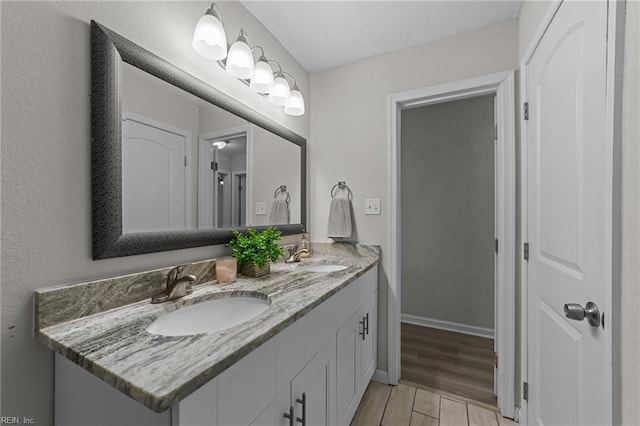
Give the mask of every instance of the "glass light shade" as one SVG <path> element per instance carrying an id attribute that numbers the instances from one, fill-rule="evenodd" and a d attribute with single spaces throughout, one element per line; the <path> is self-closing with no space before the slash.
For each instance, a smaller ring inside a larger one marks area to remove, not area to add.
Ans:
<path id="1" fill-rule="evenodd" d="M 273 90 L 269 93 L 269 100 L 272 104 L 280 106 L 284 106 L 288 104 L 290 99 L 290 87 L 288 83 L 282 74 L 280 74 L 275 78 Z"/>
<path id="2" fill-rule="evenodd" d="M 259 93 L 267 94 L 270 93 L 274 85 L 274 81 L 273 72 L 271 67 L 266 61 L 260 60 L 255 64 L 254 75 L 250 83 L 250 87 L 254 90 Z"/>
<path id="3" fill-rule="evenodd" d="M 304 115 L 305 111 L 304 99 L 301 92 L 295 87 L 290 93 L 290 99 L 289 103 L 285 106 L 284 111 L 287 114 L 293 116 L 299 116 Z"/>
<path id="4" fill-rule="evenodd" d="M 254 63 L 253 56 L 250 49 L 243 36 L 241 35 L 236 42 L 235 41 L 229 50 L 226 65 L 227 72 L 233 77 L 241 79 L 249 79 L 253 78 L 254 72 Z"/>
<path id="5" fill-rule="evenodd" d="M 192 44 L 194 50 L 204 57 L 213 60 L 223 60 L 227 55 L 227 41 L 224 29 L 220 20 L 210 8 L 205 15 L 201 17 L 196 26 Z"/>
<path id="6" fill-rule="evenodd" d="M 224 149 L 226 147 L 227 143 L 226 141 L 217 141 L 213 143 L 213 145 L 214 147 L 220 150 Z"/>

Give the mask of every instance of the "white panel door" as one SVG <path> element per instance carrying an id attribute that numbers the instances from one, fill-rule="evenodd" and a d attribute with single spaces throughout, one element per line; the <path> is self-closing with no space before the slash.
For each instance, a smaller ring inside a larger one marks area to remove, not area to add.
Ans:
<path id="1" fill-rule="evenodd" d="M 607 322 L 598 326 L 566 318 L 564 304 L 595 302 L 607 316 L 610 311 L 611 275 L 611 167 L 612 153 L 605 137 L 607 2 L 564 2 L 560 7 L 536 49 L 527 68 L 527 92 L 530 116 L 527 123 L 528 223 L 529 259 L 528 270 L 528 373 L 529 381 L 528 424 L 569 425 L 604 425 L 612 423 L 611 384 L 611 332 Z"/>
<path id="2" fill-rule="evenodd" d="M 186 207 L 185 198 L 186 168 L 185 163 L 186 143 L 185 136 L 135 120 L 123 120 L 122 131 L 123 135 L 122 148 L 123 233 L 181 230 L 186 229 Z"/>

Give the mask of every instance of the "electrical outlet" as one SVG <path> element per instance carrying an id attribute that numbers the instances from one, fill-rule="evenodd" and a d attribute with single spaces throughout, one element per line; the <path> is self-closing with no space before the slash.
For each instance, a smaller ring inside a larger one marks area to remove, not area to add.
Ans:
<path id="1" fill-rule="evenodd" d="M 381 213 L 381 203 L 380 199 L 365 199 L 365 215 L 380 215 Z"/>
<path id="2" fill-rule="evenodd" d="M 255 214 L 258 215 L 266 215 L 267 205 L 266 207 L 267 203 L 265 202 L 256 202 L 256 207 Z"/>

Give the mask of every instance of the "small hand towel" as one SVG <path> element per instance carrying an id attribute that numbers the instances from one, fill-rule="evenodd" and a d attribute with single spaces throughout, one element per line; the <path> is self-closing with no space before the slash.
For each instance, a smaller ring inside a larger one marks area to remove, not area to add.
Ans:
<path id="1" fill-rule="evenodd" d="M 271 209 L 269 223 L 272 225 L 290 224 L 290 218 L 289 203 L 284 199 L 275 199 Z"/>
<path id="2" fill-rule="evenodd" d="M 351 199 L 344 197 L 346 198 L 333 198 L 331 201 L 328 225 L 328 232 L 327 237 L 338 240 L 350 239 L 352 235 L 352 225 L 351 214 L 352 210 Z"/>

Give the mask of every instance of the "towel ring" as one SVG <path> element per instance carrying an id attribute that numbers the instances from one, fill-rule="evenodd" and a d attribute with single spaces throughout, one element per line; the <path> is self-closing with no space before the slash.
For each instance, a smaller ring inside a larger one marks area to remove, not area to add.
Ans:
<path id="1" fill-rule="evenodd" d="M 274 198 L 277 199 L 278 199 L 278 195 L 282 194 L 286 194 L 286 202 L 289 203 L 290 201 L 290 195 L 288 191 L 287 190 L 287 186 L 285 185 L 280 185 L 274 192 Z"/>
<path id="2" fill-rule="evenodd" d="M 346 190 L 348 194 L 348 198 L 351 199 L 353 198 L 352 192 L 348 186 L 347 185 L 345 181 L 340 181 L 332 187 L 331 192 L 331 199 L 335 198 L 335 194 L 334 191 L 337 193 L 336 188 L 340 190 Z"/>

